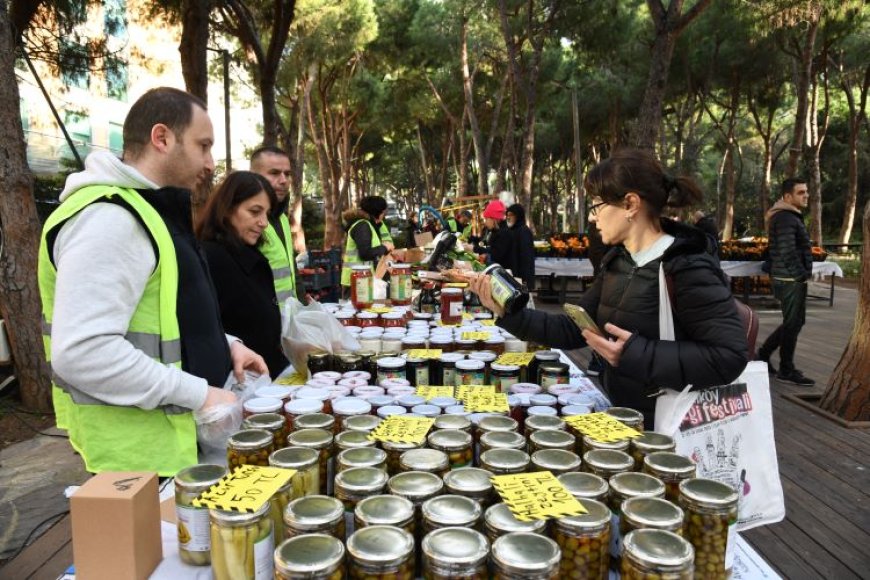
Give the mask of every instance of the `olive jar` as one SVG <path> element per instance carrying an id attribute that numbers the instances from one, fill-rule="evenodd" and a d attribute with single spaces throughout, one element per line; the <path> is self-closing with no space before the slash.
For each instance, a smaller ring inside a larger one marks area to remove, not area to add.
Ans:
<path id="1" fill-rule="evenodd" d="M 696 575 L 704 578 L 717 580 L 727 578 L 733 564 L 733 553 L 736 540 L 736 528 L 738 512 L 738 493 L 729 486 L 714 480 L 698 478 L 681 481 L 679 486 L 680 492 L 679 504 L 685 511 L 684 531 L 683 535 L 695 548 L 695 569 Z"/>
<path id="2" fill-rule="evenodd" d="M 620 571 L 622 580 L 694 580 L 694 550 L 691 544 L 678 535 L 664 530 L 642 529 L 630 532 L 624 539 Z"/>
<path id="3" fill-rule="evenodd" d="M 344 576 L 345 546 L 339 539 L 325 534 L 309 534 L 288 539 L 278 546 L 274 553 L 275 580 L 342 580 Z"/>
<path id="4" fill-rule="evenodd" d="M 488 580 L 487 558 L 489 553 L 489 542 L 480 532 L 462 527 L 448 527 L 433 531 L 424 537 L 421 548 L 423 555 L 423 576 L 425 580 L 451 580 L 459 578 L 466 580 Z"/>
<path id="5" fill-rule="evenodd" d="M 513 532 L 497 538 L 492 544 L 491 553 L 494 580 L 554 580 L 560 577 L 561 550 L 553 540 L 538 534 L 523 532 Z"/>
<path id="6" fill-rule="evenodd" d="M 349 557 L 348 562 L 349 577 L 353 580 L 414 580 L 414 538 L 410 533 L 398 527 L 378 525 L 367 527 L 357 531 L 348 538 L 346 546 Z"/>
<path id="7" fill-rule="evenodd" d="M 554 524 L 553 536 L 562 551 L 561 567 L 561 577 L 594 580 L 606 580 L 609 576 L 611 524 L 611 511 L 607 506 L 597 500 L 583 499 L 583 505 L 588 513 L 556 519 Z"/>

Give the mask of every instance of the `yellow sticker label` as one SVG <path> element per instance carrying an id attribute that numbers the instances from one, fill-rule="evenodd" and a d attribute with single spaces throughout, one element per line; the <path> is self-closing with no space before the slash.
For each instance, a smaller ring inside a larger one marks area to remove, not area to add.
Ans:
<path id="1" fill-rule="evenodd" d="M 422 444 L 426 439 L 427 434 L 434 423 L 434 419 L 422 417 L 405 417 L 401 415 L 393 415 L 380 423 L 367 437 L 371 440 L 398 443 L 407 443 Z"/>
<path id="2" fill-rule="evenodd" d="M 464 398 L 463 403 L 466 412 L 473 413 L 505 413 L 509 411 L 506 393 L 487 393 L 469 392 Z"/>
<path id="3" fill-rule="evenodd" d="M 478 322 L 483 326 L 495 326 L 495 320 L 490 318 L 491 319 L 479 319 Z"/>
<path id="4" fill-rule="evenodd" d="M 442 284 L 442 289 L 443 287 L 454 288 L 467 288 L 469 283 L 465 282 L 450 282 Z"/>
<path id="5" fill-rule="evenodd" d="M 392 312 L 392 309 L 388 307 L 371 307 L 364 310 L 367 312 L 379 314 L 389 313 Z"/>
<path id="6" fill-rule="evenodd" d="M 434 386 L 430 385 L 428 386 L 420 386 L 416 387 L 415 394 L 426 399 L 428 401 L 434 398 L 441 397 L 454 397 L 454 387 L 450 386 Z"/>
<path id="7" fill-rule="evenodd" d="M 298 371 L 289 376 L 280 378 L 274 381 L 274 384 L 285 385 L 303 385 L 308 381 L 307 373 L 302 373 Z"/>
<path id="8" fill-rule="evenodd" d="M 550 471 L 537 472 L 497 476 L 491 478 L 493 486 L 516 518 L 524 522 L 579 515 L 588 512 L 582 505 Z"/>
<path id="9" fill-rule="evenodd" d="M 641 437 L 641 433 L 634 429 L 630 428 L 607 413 L 600 412 L 580 415 L 569 416 L 563 418 L 572 428 L 595 440 L 603 442 L 611 442 L 620 441 L 629 438 Z"/>
<path id="10" fill-rule="evenodd" d="M 491 393 L 495 393 L 496 391 L 494 385 L 462 385 L 457 387 L 454 397 L 463 402 L 470 394 Z"/>
<path id="11" fill-rule="evenodd" d="M 409 349 L 407 353 L 408 358 L 435 359 L 438 359 L 442 353 L 442 349 Z"/>
<path id="12" fill-rule="evenodd" d="M 490 332 L 482 332 L 478 331 L 476 332 L 463 332 L 461 336 L 463 340 L 475 340 L 477 341 L 486 340 L 492 337 Z"/>
<path id="13" fill-rule="evenodd" d="M 473 320 L 474 318 L 473 314 L 467 312 L 463 312 L 462 315 L 462 319 L 467 320 Z"/>
<path id="14" fill-rule="evenodd" d="M 231 474 L 224 477 L 216 484 L 192 501 L 193 506 L 220 510 L 252 513 L 258 510 L 283 486 L 292 478 L 297 470 L 249 465 L 238 466 Z"/>
<path id="15" fill-rule="evenodd" d="M 495 362 L 498 364 L 522 366 L 528 366 L 530 362 L 534 359 L 535 353 L 512 353 L 505 353 L 499 356 Z"/>

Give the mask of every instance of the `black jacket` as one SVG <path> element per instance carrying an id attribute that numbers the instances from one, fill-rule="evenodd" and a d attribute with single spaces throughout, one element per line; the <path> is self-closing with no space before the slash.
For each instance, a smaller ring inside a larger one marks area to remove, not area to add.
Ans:
<path id="1" fill-rule="evenodd" d="M 262 356 L 269 368 L 270 376 L 275 377 L 290 364 L 281 350 L 281 316 L 275 293 L 273 277 L 268 261 L 256 248 L 245 245 L 236 245 L 230 242 L 206 241 L 203 246 L 217 293 L 223 325 L 228 333 L 237 336 L 250 348 Z"/>
<path id="2" fill-rule="evenodd" d="M 782 201 L 778 201 L 768 212 L 769 226 L 769 249 L 770 273 L 772 277 L 792 279 L 799 281 L 804 281 L 812 277 L 812 261 L 811 246 L 808 233 L 800 213 L 796 208 Z"/>
<path id="3" fill-rule="evenodd" d="M 347 231 L 347 235 L 351 236 L 355 243 L 361 260 L 366 262 L 371 261 L 376 262 L 384 255 L 388 253 L 387 248 L 381 244 L 379 239 L 376 245 L 372 248 L 372 230 L 364 224 L 352 227 L 361 219 L 369 222 L 376 233 L 380 226 L 380 222 L 376 222 L 366 213 L 359 209 L 351 209 L 343 212 L 342 217 L 344 227 Z"/>
<path id="4" fill-rule="evenodd" d="M 521 278 L 530 291 L 534 289 L 535 279 L 535 261 L 534 238 L 530 228 L 526 225 L 525 212 L 519 205 L 513 205 L 513 210 L 516 216 L 516 222 L 507 229 L 511 239 L 511 251 L 506 264 L 501 264 L 512 271 L 515 276 Z"/>
<path id="5" fill-rule="evenodd" d="M 513 244 L 512 238 L 507 227 L 506 222 L 500 221 L 495 229 L 485 231 L 480 242 L 474 245 L 474 252 L 480 254 L 488 254 L 487 264 L 497 263 L 509 269 L 512 260 Z"/>
<path id="6" fill-rule="evenodd" d="M 644 413 L 647 428 L 652 428 L 656 398 L 647 396 L 659 388 L 681 389 L 690 384 L 698 388 L 730 383 L 742 372 L 748 360 L 746 337 L 724 274 L 706 250 L 706 235 L 694 228 L 668 220 L 662 220 L 665 232 L 677 238 L 663 256 L 639 268 L 622 245 L 612 248 L 602 261 L 602 271 L 580 302 L 602 329 L 608 322 L 634 333 L 626 343 L 618 367 L 606 367 L 602 380 L 614 405 L 634 408 Z M 572 349 L 585 346 L 585 341 L 574 323 L 565 315 L 556 315 L 533 310 L 524 310 L 514 315 L 501 318 L 497 324 L 519 337 L 556 348 Z M 672 302 L 676 341 L 659 341 L 659 265 L 663 260 L 665 274 L 672 278 L 674 294 Z"/>

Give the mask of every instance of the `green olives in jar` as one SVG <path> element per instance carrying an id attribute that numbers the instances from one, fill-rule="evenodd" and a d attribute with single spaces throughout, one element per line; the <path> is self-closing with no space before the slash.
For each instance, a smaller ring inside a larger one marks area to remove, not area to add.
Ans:
<path id="1" fill-rule="evenodd" d="M 680 483 L 680 493 L 679 504 L 685 511 L 683 535 L 695 549 L 695 570 L 696 576 L 714 580 L 721 580 L 727 578 L 733 565 L 733 553 L 736 540 L 736 528 L 738 513 L 738 493 L 729 486 L 714 480 L 698 478 L 685 480 Z"/>
<path id="2" fill-rule="evenodd" d="M 529 532 L 546 535 L 547 520 L 543 520 L 521 521 L 516 518 L 506 503 L 497 503 L 488 508 L 484 515 L 484 528 L 486 535 L 490 542 L 494 542 L 497 538 L 509 533 L 518 532 Z"/>
<path id="3" fill-rule="evenodd" d="M 425 580 L 453 580 L 459 578 L 466 580 L 488 580 L 487 558 L 489 551 L 489 543 L 485 537 L 477 531 L 459 527 L 448 527 L 433 531 L 424 537 L 421 548 L 423 555 L 423 576 Z"/>
<path id="4" fill-rule="evenodd" d="M 268 458 L 274 449 L 274 438 L 271 432 L 261 429 L 250 429 L 237 432 L 228 438 L 227 445 L 227 463 L 230 471 L 242 465 L 268 466 Z"/>
<path id="5" fill-rule="evenodd" d="M 344 507 L 341 501 L 335 498 L 321 495 L 314 495 L 292 500 L 284 511 L 285 534 L 288 538 L 314 533 L 323 533 L 342 540 L 346 537 L 345 526 Z"/>
<path id="6" fill-rule="evenodd" d="M 645 455 L 642 472 L 652 475 L 664 482 L 666 487 L 666 500 L 676 503 L 679 497 L 679 485 L 683 480 L 694 478 L 696 473 L 696 465 L 690 458 L 671 452 L 656 452 Z"/>
<path id="7" fill-rule="evenodd" d="M 552 539 L 537 534 L 525 532 L 513 532 L 497 538 L 492 544 L 491 553 L 494 580 L 554 580 L 560 577 L 561 549 Z"/>
<path id="8" fill-rule="evenodd" d="M 694 580 L 694 550 L 691 544 L 679 536 L 668 531 L 651 529 L 640 529 L 630 532 L 624 539 L 620 571 L 622 580 Z"/>
<path id="9" fill-rule="evenodd" d="M 276 548 L 274 555 L 275 571 L 275 580 L 343 580 L 344 576 L 345 552 L 344 544 L 336 538 L 323 534 L 309 534 L 286 540 Z"/>
<path id="10" fill-rule="evenodd" d="M 651 453 L 664 451 L 671 452 L 675 452 L 675 442 L 672 437 L 650 431 L 643 431 L 641 437 L 633 438 L 630 443 L 629 451 L 635 460 L 635 464 L 634 471 L 641 471 L 643 468 L 643 464 L 645 456 Z"/>
<path id="11" fill-rule="evenodd" d="M 414 537 L 400 527 L 378 525 L 367 527 L 357 531 L 348 538 L 346 546 L 349 557 L 348 567 L 349 577 L 353 580 L 414 580 Z"/>
<path id="12" fill-rule="evenodd" d="M 442 429 L 429 434 L 427 440 L 430 448 L 447 453 L 450 469 L 455 469 L 471 465 L 473 459 L 472 440 L 470 433 L 454 429 Z"/>
<path id="13" fill-rule="evenodd" d="M 611 513 L 609 508 L 599 501 L 584 499 L 583 504 L 588 513 L 556 519 L 553 530 L 553 538 L 562 550 L 560 569 L 562 578 L 593 580 L 606 580 L 609 575 L 610 555 Z"/>

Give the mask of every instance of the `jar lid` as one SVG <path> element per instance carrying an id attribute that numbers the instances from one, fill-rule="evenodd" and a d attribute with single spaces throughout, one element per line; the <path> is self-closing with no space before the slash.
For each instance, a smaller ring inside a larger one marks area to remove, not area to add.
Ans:
<path id="1" fill-rule="evenodd" d="M 671 474 L 683 477 L 687 476 L 694 475 L 696 471 L 696 464 L 688 457 L 671 452 L 666 452 L 662 451 L 648 454 L 644 458 L 644 466 L 652 470 L 656 473 Z"/>
<path id="2" fill-rule="evenodd" d="M 227 468 L 221 465 L 211 464 L 198 464 L 183 469 L 174 476 L 175 487 L 189 491 L 204 490 L 216 484 L 224 477 L 228 474 Z"/>
<path id="3" fill-rule="evenodd" d="M 444 408 L 459 404 L 459 401 L 453 397 L 435 397 L 429 400 L 429 404 L 437 406 L 440 408 Z"/>
<path id="4" fill-rule="evenodd" d="M 343 564 L 345 553 L 344 543 L 328 534 L 308 534 L 288 539 L 281 543 L 276 550 L 274 556 L 276 572 L 283 575 L 301 575 L 328 574 L 333 572 Z"/>
<path id="5" fill-rule="evenodd" d="M 444 483 L 450 492 L 462 495 L 462 493 L 481 493 L 493 490 L 491 479 L 493 475 L 490 471 L 484 469 L 471 467 L 466 467 L 452 470 L 444 476 Z"/>
<path id="6" fill-rule="evenodd" d="M 441 414 L 441 408 L 435 405 L 429 404 L 420 404 L 412 407 L 411 412 L 416 415 L 419 415 L 425 417 L 435 417 Z"/>
<path id="7" fill-rule="evenodd" d="M 444 409 L 444 414 L 458 416 L 467 417 L 472 414 L 465 410 L 465 406 L 460 404 L 448 407 Z"/>
<path id="8" fill-rule="evenodd" d="M 287 441 L 289 446 L 300 446 L 320 449 L 328 446 L 333 443 L 333 435 L 331 432 L 317 428 L 309 428 L 295 431 L 288 435 Z"/>
<path id="9" fill-rule="evenodd" d="M 510 470 L 522 468 L 529 464 L 530 458 L 527 453 L 518 449 L 491 449 L 481 454 L 480 459 L 482 465 L 489 466 L 495 469 L 506 470 Z"/>
<path id="10" fill-rule="evenodd" d="M 402 406 L 398 405 L 387 405 L 380 407 L 377 411 L 377 415 L 382 418 L 385 418 L 392 415 L 400 415 L 405 414 L 408 412 L 406 408 Z"/>
<path id="11" fill-rule="evenodd" d="M 363 399 L 356 397 L 348 397 L 341 399 L 332 402 L 332 408 L 335 415 L 360 415 L 369 413 L 371 410 L 371 404 Z"/>
<path id="12" fill-rule="evenodd" d="M 289 386 L 279 385 L 269 385 L 260 387 L 255 390 L 255 397 L 262 398 L 286 399 L 290 397 L 292 390 Z"/>
<path id="13" fill-rule="evenodd" d="M 558 361 L 560 358 L 560 353 L 553 351 L 539 351 L 535 353 L 535 359 L 539 361 Z"/>
<path id="14" fill-rule="evenodd" d="M 521 449 L 526 447 L 526 441 L 522 434 L 512 431 L 491 431 L 483 434 L 480 438 L 480 444 L 490 450 L 497 449 Z"/>
<path id="15" fill-rule="evenodd" d="M 530 401 L 531 405 L 536 406 L 552 406 L 556 405 L 557 401 L 557 397 L 549 394 L 535 394 L 530 397 Z"/>
<path id="16" fill-rule="evenodd" d="M 280 398 L 255 397 L 247 400 L 244 404 L 244 409 L 251 413 L 266 413 L 280 411 L 284 403 Z"/>
<path id="17" fill-rule="evenodd" d="M 388 479 L 388 475 L 383 469 L 372 467 L 353 467 L 338 473 L 334 479 L 334 485 L 337 490 L 341 489 L 347 492 L 356 493 L 366 493 L 381 492 L 387 483 Z"/>
<path id="18" fill-rule="evenodd" d="M 665 491 L 665 486 L 663 482 L 657 478 L 644 473 L 632 472 L 627 472 L 614 475 L 609 479 L 609 484 L 613 493 L 624 498 L 635 497 L 664 497 Z"/>
<path id="19" fill-rule="evenodd" d="M 571 471 L 579 470 L 581 463 L 581 458 L 574 452 L 561 449 L 543 449 L 532 454 L 531 458 L 531 462 L 542 470 Z"/>
<path id="20" fill-rule="evenodd" d="M 433 316 L 431 313 L 423 312 L 413 312 L 413 316 L 415 320 L 419 320 L 426 321 L 431 320 Z"/>
<path id="21" fill-rule="evenodd" d="M 656 567 L 662 572 L 661 568 L 681 568 L 691 563 L 694 558 L 694 549 L 690 543 L 676 534 L 668 531 L 652 529 L 639 529 L 628 533 L 623 540 L 623 550 L 624 556 Z"/>
<path id="22" fill-rule="evenodd" d="M 323 413 L 311 413 L 296 417 L 294 421 L 294 426 L 298 433 L 298 431 L 309 429 L 316 429 L 328 431 L 331 431 L 335 423 L 335 418 L 331 415 Z"/>
<path id="23" fill-rule="evenodd" d="M 450 414 L 452 415 L 439 415 L 434 421 L 433 428 L 437 430 L 461 430 L 466 431 L 470 429 L 472 423 L 464 416 Z M 449 406 L 445 411 L 450 408 Z"/>
<path id="24" fill-rule="evenodd" d="M 284 409 L 286 413 L 296 416 L 319 412 L 323 409 L 323 402 L 315 399 L 294 399 L 284 404 Z"/>
<path id="25" fill-rule="evenodd" d="M 382 448 L 386 451 L 406 451 L 412 449 L 416 449 L 422 447 L 422 444 L 415 442 L 400 442 L 382 441 L 381 444 Z"/>
<path id="26" fill-rule="evenodd" d="M 484 361 L 480 360 L 470 359 L 464 359 L 456 361 L 455 365 L 457 369 L 462 370 L 468 370 L 472 371 L 484 369 L 485 365 Z"/>
<path id="27" fill-rule="evenodd" d="M 398 357 L 384 357 L 377 360 L 377 366 L 385 368 L 396 369 L 403 367 L 405 364 L 405 359 Z"/>
<path id="28" fill-rule="evenodd" d="M 490 351 L 477 351 L 470 353 L 469 358 L 472 360 L 477 360 L 485 362 L 483 363 L 491 362 L 497 359 L 498 355 L 494 352 Z"/>
<path id="29" fill-rule="evenodd" d="M 582 529 L 595 528 L 603 526 L 609 526 L 613 515 L 609 507 L 599 501 L 592 499 L 582 499 L 582 506 L 587 509 L 587 513 L 573 516 L 563 517 L 556 520 L 556 525 L 560 527 L 566 527 L 572 529 Z"/>
<path id="30" fill-rule="evenodd" d="M 356 316 L 358 320 L 359 319 L 366 319 L 366 320 L 379 318 L 380 315 L 376 313 L 363 311 L 362 312 L 358 312 Z"/>
<path id="31" fill-rule="evenodd" d="M 424 397 L 418 395 L 412 394 L 404 395 L 398 398 L 396 402 L 400 405 L 406 407 L 412 407 L 425 404 L 426 400 Z"/>
<path id="32" fill-rule="evenodd" d="M 432 333 L 429 338 L 430 347 L 442 346 L 445 345 L 452 344 L 453 340 L 452 336 L 444 335 L 440 335 Z M 438 358 L 443 362 L 451 362 L 455 363 L 457 361 L 465 358 L 463 354 L 450 352 L 451 353 L 444 353 Z M 448 359 L 443 358 L 446 355 L 451 355 Z"/>
<path id="33" fill-rule="evenodd" d="M 587 449 L 623 451 L 629 449 L 629 440 L 627 439 L 616 441 L 600 441 L 596 439 L 593 439 L 588 436 L 583 436 L 583 447 Z"/>
<path id="34" fill-rule="evenodd" d="M 541 392 L 542 388 L 541 386 L 533 383 L 516 383 L 510 387 L 510 392 L 513 394 L 520 394 L 524 393 L 535 394 Z"/>
<path id="35" fill-rule="evenodd" d="M 389 479 L 388 484 L 389 493 L 411 499 L 415 498 L 420 499 L 431 497 L 440 493 L 444 486 L 442 479 L 436 475 L 428 472 L 410 471 L 395 475 Z"/>
<path id="36" fill-rule="evenodd" d="M 446 294 L 451 295 L 458 294 L 462 294 L 463 290 L 458 288 L 448 287 L 446 288 L 442 288 L 441 293 L 442 295 Z"/>
<path id="37" fill-rule="evenodd" d="M 447 454 L 440 450 L 423 448 L 409 450 L 403 453 L 400 457 L 400 466 L 410 471 L 420 470 L 421 471 L 439 471 L 445 469 L 449 466 L 449 459 Z"/>
<path id="38" fill-rule="evenodd" d="M 521 521 L 516 518 L 506 503 L 499 503 L 493 505 L 486 510 L 484 517 L 486 526 L 496 529 L 502 533 L 519 532 L 526 532 L 543 533 L 547 524 L 547 519 L 539 520 Z"/>
<path id="39" fill-rule="evenodd" d="M 604 498 L 608 493 L 609 489 L 609 485 L 607 481 L 596 474 L 584 472 L 570 472 L 559 475 L 557 478 L 575 498 Z"/>
<path id="40" fill-rule="evenodd" d="M 371 446 L 364 447 L 356 447 L 344 450 L 338 456 L 338 460 L 339 464 L 355 467 L 374 467 L 384 464 L 386 460 L 386 453 L 381 449 Z"/>
<path id="41" fill-rule="evenodd" d="M 333 382 L 337 381 L 342 378 L 341 373 L 334 371 L 320 371 L 312 375 L 312 379 L 322 379 L 329 380 Z M 343 353 L 337 356 L 342 360 L 344 360 L 348 357 L 355 357 L 354 353 Z"/>
<path id="42" fill-rule="evenodd" d="M 552 416 L 554 417 L 558 415 L 558 412 L 555 407 L 547 406 L 530 406 L 527 411 L 527 415 L 536 416 L 541 415 Z"/>
<path id="43" fill-rule="evenodd" d="M 345 450 L 376 447 L 376 442 L 368 438 L 369 431 L 355 431 L 347 430 L 339 433 L 334 437 L 334 441 L 337 448 Z"/>
<path id="44" fill-rule="evenodd" d="M 271 431 L 283 428 L 287 422 L 283 415 L 276 413 L 260 413 L 251 415 L 243 420 L 242 429 L 263 429 Z"/>
<path id="45" fill-rule="evenodd" d="M 561 415 L 567 417 L 579 415 L 587 414 L 592 412 L 592 407 L 585 405 L 564 405 L 561 410 Z"/>
<path id="46" fill-rule="evenodd" d="M 388 405 L 392 405 L 395 401 L 395 397 L 390 395 L 380 394 L 382 395 L 374 395 L 368 398 L 367 400 L 372 407 L 382 407 Z M 382 391 L 384 389 L 379 389 Z"/>
<path id="47" fill-rule="evenodd" d="M 482 507 L 478 502 L 468 497 L 457 495 L 441 495 L 425 501 L 422 505 L 422 514 L 425 519 L 440 526 L 461 526 L 474 524 L 482 517 Z"/>
<path id="48" fill-rule="evenodd" d="M 367 381 L 371 379 L 371 374 L 367 371 L 357 370 L 355 371 L 347 371 L 342 374 L 342 379 L 361 379 Z M 374 352 L 368 351 L 358 351 L 356 355 L 360 357 L 360 359 L 369 358 L 374 355 Z"/>
<path id="49" fill-rule="evenodd" d="M 386 312 L 388 313 L 383 313 L 381 316 L 382 319 L 391 320 L 397 320 L 403 318 L 403 314 L 399 312 Z"/>
<path id="50" fill-rule="evenodd" d="M 272 433 L 263 429 L 249 429 L 240 431 L 229 437 L 228 441 L 228 445 L 235 449 L 241 450 L 258 449 L 272 445 L 274 441 L 274 437 Z"/>
<path id="51" fill-rule="evenodd" d="M 297 390 L 294 394 L 294 399 L 310 399 L 324 401 L 329 398 L 329 392 L 327 388 L 319 387 L 306 386 Z M 329 385 L 324 385 L 324 387 L 328 386 L 332 386 L 333 382 Z M 321 381 L 325 381 L 327 379 L 318 379 Z"/>
<path id="52" fill-rule="evenodd" d="M 464 355 L 458 353 L 449 352 L 445 353 L 442 353 L 439 358 L 440 362 L 455 363 L 464 359 Z M 452 338 L 450 339 L 438 339 L 437 341 L 440 344 L 452 343 Z M 434 337 L 431 339 L 432 343 L 436 341 Z"/>
<path id="53" fill-rule="evenodd" d="M 318 450 L 306 447 L 287 447 L 274 451 L 269 457 L 269 462 L 270 466 L 287 469 L 291 469 L 302 470 L 313 466 L 317 464 L 319 456 Z"/>
<path id="54" fill-rule="evenodd" d="M 209 509 L 209 519 L 225 526 L 234 527 L 245 525 L 254 522 L 267 515 L 270 508 L 270 502 L 267 501 L 264 505 L 254 512 L 243 512 L 227 511 L 216 509 Z"/>
<path id="55" fill-rule="evenodd" d="M 555 541 L 541 535 L 527 532 L 512 532 L 497 538 L 492 545 L 492 559 L 498 566 L 503 567 L 509 572 L 524 573 L 546 573 L 558 566 L 561 559 L 561 551 Z"/>
<path id="56" fill-rule="evenodd" d="M 643 424 L 644 418 L 642 413 L 634 409 L 626 407 L 610 407 L 604 412 L 620 421 L 626 423 L 639 423 Z"/>
<path id="57" fill-rule="evenodd" d="M 359 501 L 355 508 L 355 516 L 367 526 L 376 525 L 400 525 L 414 517 L 414 504 L 405 498 L 394 495 L 377 495 L 365 498 Z"/>
<path id="58" fill-rule="evenodd" d="M 435 561 L 442 565 L 451 566 L 475 566 L 484 562 L 488 556 L 489 550 L 489 542 L 481 533 L 471 529 L 459 527 L 448 527 L 433 531 L 425 536 L 420 547 L 426 559 Z"/>
<path id="59" fill-rule="evenodd" d="M 559 374 L 567 370 L 568 366 L 563 363 L 555 362 L 548 362 L 539 364 L 539 370 L 543 372 Z"/>
<path id="60" fill-rule="evenodd" d="M 623 501 L 621 507 L 622 515 L 636 527 L 641 528 L 668 528 L 681 526 L 684 519 L 684 512 L 680 507 L 662 498 L 650 497 L 633 497 Z"/>
<path id="61" fill-rule="evenodd" d="M 352 264 L 350 269 L 354 270 L 361 271 L 359 270 L 371 271 L 371 267 L 370 265 L 362 264 Z"/>
<path id="62" fill-rule="evenodd" d="M 650 431 L 643 431 L 641 437 L 631 439 L 631 447 L 648 453 L 656 451 L 673 451 L 675 448 L 675 442 L 673 438 L 669 436 Z"/>
<path id="63" fill-rule="evenodd" d="M 505 343 L 505 338 L 501 336 L 492 336 L 483 342 L 487 345 L 500 345 Z"/>
<path id="64" fill-rule="evenodd" d="M 410 557 L 414 549 L 414 538 L 410 533 L 398 527 L 377 525 L 363 528 L 352 534 L 347 540 L 347 550 L 351 557 L 359 562 L 376 565 L 388 566 L 399 565 Z"/>
<path id="65" fill-rule="evenodd" d="M 464 431 L 453 429 L 442 429 L 431 432 L 427 438 L 429 446 L 436 448 L 455 449 L 470 446 L 472 438 L 470 434 Z"/>
<path id="66" fill-rule="evenodd" d="M 506 373 L 519 373 L 520 370 L 519 366 L 506 364 L 492 363 L 491 367 L 491 371 L 495 372 Z"/>
<path id="67" fill-rule="evenodd" d="M 378 417 L 370 415 L 351 416 L 344 420 L 344 427 L 349 431 L 359 431 L 368 433 L 375 429 L 380 423 L 382 419 Z"/>
<path id="68" fill-rule="evenodd" d="M 532 417 L 527 417 L 525 423 L 526 428 L 533 431 L 554 430 L 566 430 L 566 423 L 561 418 L 544 415 L 537 415 Z"/>
<path id="69" fill-rule="evenodd" d="M 308 359 L 324 359 L 329 357 L 330 353 L 326 351 L 313 351 L 308 353 Z M 336 318 L 344 318 L 353 317 L 353 312 L 339 312 L 334 314 Z"/>
<path id="70" fill-rule="evenodd" d="M 542 448 L 563 448 L 575 445 L 576 440 L 574 436 L 566 431 L 548 429 L 534 431 L 529 438 L 531 443 L 535 446 Z M 536 416 L 540 418 L 545 416 Z"/>
<path id="71" fill-rule="evenodd" d="M 634 461 L 632 457 L 626 453 L 621 451 L 605 449 L 594 449 L 585 453 L 583 457 L 583 462 L 588 466 L 608 471 L 623 471 L 631 469 L 634 465 Z"/>
<path id="72" fill-rule="evenodd" d="M 491 432 L 496 431 L 517 431 L 518 427 L 518 422 L 510 417 L 495 415 L 490 415 L 482 418 L 478 424 L 478 428 L 483 431 L 487 431 Z"/>
<path id="73" fill-rule="evenodd" d="M 718 481 L 702 478 L 694 478 L 681 481 L 679 485 L 680 496 L 704 507 L 724 507 L 738 504 L 738 494 L 734 489 L 727 485 Z"/>
<path id="74" fill-rule="evenodd" d="M 323 495 L 311 495 L 293 500 L 286 506 L 284 513 L 284 521 L 289 527 L 303 530 L 314 529 L 335 523 L 344 518 L 344 507 L 341 501 L 335 498 Z"/>

